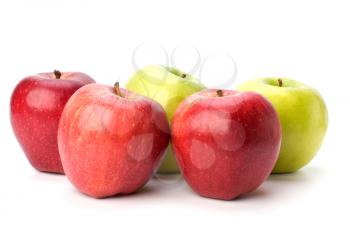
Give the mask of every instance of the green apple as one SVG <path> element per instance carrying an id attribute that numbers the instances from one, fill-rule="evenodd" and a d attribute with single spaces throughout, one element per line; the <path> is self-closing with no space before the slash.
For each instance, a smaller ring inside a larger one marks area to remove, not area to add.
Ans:
<path id="1" fill-rule="evenodd" d="M 126 89 L 149 97 L 161 104 L 166 112 L 170 124 L 174 114 L 178 106 L 185 98 L 194 93 L 206 88 L 195 78 L 191 75 L 183 72 L 175 68 L 167 67 L 159 65 L 149 65 L 139 70 L 131 77 L 126 85 Z M 169 144 L 166 155 L 159 168 L 157 173 L 178 173 L 179 171 L 176 161 L 171 148 L 171 145 Z"/>
<path id="2" fill-rule="evenodd" d="M 278 113 L 282 128 L 282 143 L 280 153 L 272 173 L 287 173 L 294 172 L 301 168 L 310 162 L 316 154 L 321 145 L 327 129 L 328 123 L 328 117 L 327 108 L 325 103 L 318 91 L 304 84 L 297 81 L 283 78 L 262 78 L 248 81 L 239 85 L 237 89 L 244 91 L 252 91 L 260 93 L 268 99 L 273 105 Z"/>

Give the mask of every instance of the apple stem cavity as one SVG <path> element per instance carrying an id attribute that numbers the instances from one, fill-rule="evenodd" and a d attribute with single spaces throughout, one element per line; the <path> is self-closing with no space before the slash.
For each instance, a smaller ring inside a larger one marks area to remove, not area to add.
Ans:
<path id="1" fill-rule="evenodd" d="M 116 94 L 121 97 L 124 97 L 122 93 L 121 92 L 119 84 L 119 82 L 115 82 L 114 87 L 115 94 Z"/>
<path id="2" fill-rule="evenodd" d="M 54 74 L 56 79 L 60 79 L 60 78 L 62 74 L 59 70 L 54 70 Z"/>
<path id="3" fill-rule="evenodd" d="M 216 93 L 218 97 L 222 97 L 223 95 L 223 91 L 221 90 L 217 90 Z"/>
<path id="4" fill-rule="evenodd" d="M 278 86 L 280 87 L 284 86 L 283 85 L 282 79 L 278 79 L 277 82 L 278 80 Z"/>
<path id="5" fill-rule="evenodd" d="M 184 72 L 181 76 L 181 78 L 186 78 L 187 76 Z"/>

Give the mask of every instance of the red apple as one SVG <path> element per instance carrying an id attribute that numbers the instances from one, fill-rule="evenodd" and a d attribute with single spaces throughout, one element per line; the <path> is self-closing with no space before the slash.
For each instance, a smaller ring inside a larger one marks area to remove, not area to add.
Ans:
<path id="1" fill-rule="evenodd" d="M 175 113 L 172 124 L 172 141 L 178 163 L 185 179 L 194 191 L 205 197 L 227 200 L 234 199 L 240 195 L 255 190 L 269 175 L 276 161 L 279 152 L 281 140 L 281 129 L 279 119 L 272 105 L 261 95 L 251 92 L 240 92 L 228 90 L 206 90 L 188 97 L 180 106 Z"/>
<path id="2" fill-rule="evenodd" d="M 63 173 L 63 169 L 61 163 L 57 143 L 57 133 L 59 120 L 63 109 L 66 103 L 73 93 L 81 87 L 95 81 L 90 77 L 84 73 L 76 72 L 63 72 L 56 71 L 52 73 L 42 73 L 24 78 L 15 88 L 12 94 L 10 106 L 10 117 L 14 133 L 18 141 L 32 166 L 38 170 L 44 172 Z"/>
<path id="3" fill-rule="evenodd" d="M 74 186 L 83 193 L 96 198 L 102 198 L 119 194 L 126 194 L 134 192 L 140 188 L 150 179 L 158 165 L 168 145 L 170 136 L 168 123 L 165 112 L 159 104 L 146 97 L 119 88 L 119 83 L 113 87 L 97 84 L 91 84 L 82 88 L 74 94 L 68 102 L 62 114 L 58 134 L 58 145 L 65 173 Z"/>

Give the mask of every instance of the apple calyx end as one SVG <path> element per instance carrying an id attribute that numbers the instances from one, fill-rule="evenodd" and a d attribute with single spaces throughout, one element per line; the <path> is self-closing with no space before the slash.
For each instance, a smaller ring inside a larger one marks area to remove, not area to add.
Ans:
<path id="1" fill-rule="evenodd" d="M 216 93 L 217 96 L 219 97 L 223 97 L 223 91 L 221 90 L 217 90 Z"/>
<path id="2" fill-rule="evenodd" d="M 119 84 L 119 82 L 115 82 L 114 87 L 115 94 L 121 97 L 124 97 L 121 92 Z"/>
<path id="3" fill-rule="evenodd" d="M 56 79 L 60 79 L 60 78 L 62 74 L 59 70 L 54 70 L 54 72 L 53 72 L 55 76 Z"/>
<path id="4" fill-rule="evenodd" d="M 278 85 L 278 87 L 282 87 L 283 86 L 283 82 L 282 79 L 278 78 L 280 79 L 277 79 Z"/>
<path id="5" fill-rule="evenodd" d="M 181 78 L 186 78 L 187 76 L 184 72 L 181 76 Z"/>

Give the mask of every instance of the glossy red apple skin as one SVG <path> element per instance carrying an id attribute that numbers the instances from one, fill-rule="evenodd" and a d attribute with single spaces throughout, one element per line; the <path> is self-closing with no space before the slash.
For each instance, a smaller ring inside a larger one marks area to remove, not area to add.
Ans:
<path id="1" fill-rule="evenodd" d="M 170 137 L 168 122 L 164 111 L 159 104 L 146 97 L 120 89 L 122 96 L 118 95 L 112 87 L 98 84 L 91 84 L 82 88 L 74 94 L 68 102 L 63 112 L 59 128 L 58 141 L 62 162 L 66 175 L 74 186 L 83 193 L 96 198 L 102 198 L 122 194 L 127 194 L 137 191 L 151 178 L 166 150 Z"/>
<path id="2" fill-rule="evenodd" d="M 278 156 L 281 142 L 281 128 L 277 114 L 271 104 L 261 95 L 251 92 L 240 92 L 228 90 L 223 90 L 223 96 L 219 97 L 216 90 L 205 90 L 187 98 L 176 111 L 172 124 L 172 141 L 178 163 L 185 179 L 192 189 L 200 195 L 206 197 L 225 200 L 231 200 L 241 195 L 255 190 L 270 174 Z"/>
<path id="3" fill-rule="evenodd" d="M 81 87 L 95 81 L 90 77 L 84 73 L 76 72 L 62 72 L 58 80 L 54 73 L 42 73 L 27 77 L 18 83 L 13 92 L 10 103 L 10 117 L 13 130 L 16 137 L 24 152 L 32 166 L 38 170 L 44 172 L 63 173 L 63 170 L 58 150 L 57 141 L 57 133 L 60 116 L 66 103 L 73 93 Z"/>

